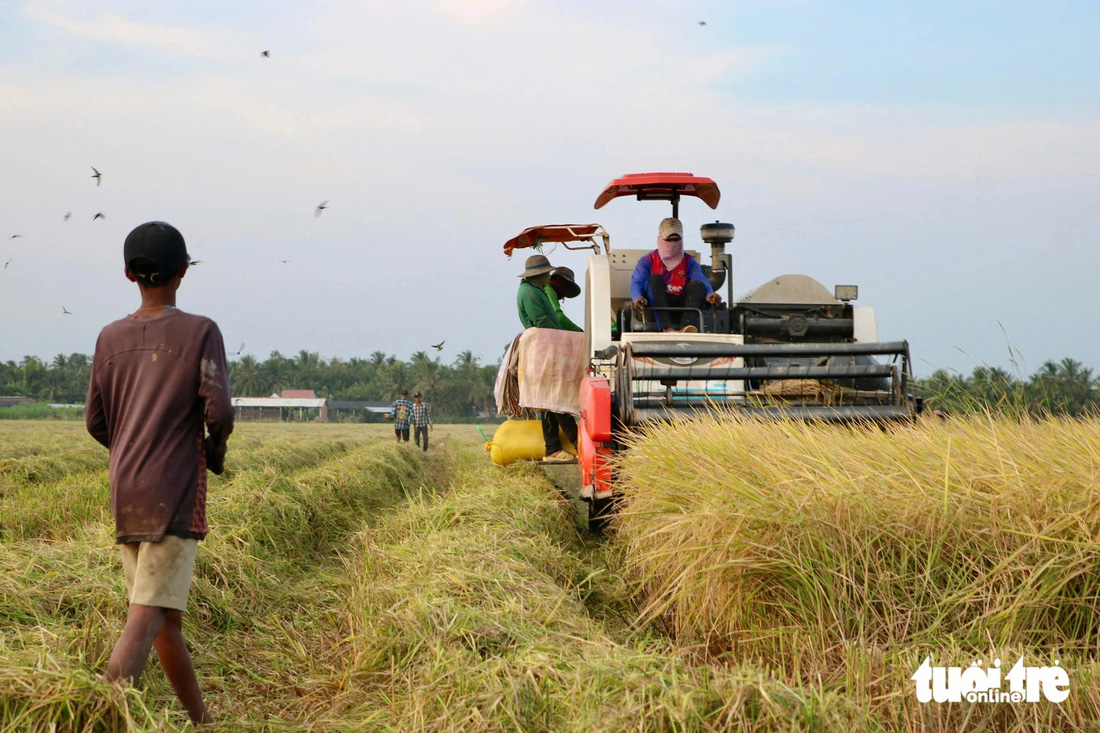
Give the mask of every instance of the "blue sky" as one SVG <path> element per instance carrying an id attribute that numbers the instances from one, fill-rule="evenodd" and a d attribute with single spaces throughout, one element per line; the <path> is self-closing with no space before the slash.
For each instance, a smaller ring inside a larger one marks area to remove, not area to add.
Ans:
<path id="1" fill-rule="evenodd" d="M 550 2 L 440 0 L 436 2 L 217 3 L 75 2 L 4 3 L 0 13 L 0 261 L 13 260 L 0 274 L 0 360 L 92 350 L 99 327 L 136 307 L 136 292 L 120 275 L 121 243 L 129 229 L 147 219 L 165 219 L 180 227 L 200 265 L 185 280 L 180 306 L 217 319 L 230 346 L 258 356 L 306 349 L 345 358 L 381 350 L 404 357 L 442 338 L 491 362 L 518 328 L 512 305 L 520 262 L 500 255 L 502 242 L 533 223 L 599 221 L 611 232 L 613 247 L 650 247 L 665 206 L 621 200 L 595 212 L 591 204 L 606 182 L 629 171 L 687 170 L 716 179 L 724 193 L 717 212 L 691 201 L 681 207 L 687 231 L 716 218 L 736 224 L 734 291 L 741 293 L 780 273 L 804 272 L 827 284 L 858 282 L 862 305 L 875 306 L 882 338 L 909 338 L 919 372 L 1008 364 L 1011 347 L 1025 374 L 1066 355 L 1100 370 L 1100 350 L 1094 332 L 1100 187 L 1100 11 L 1094 3 Z M 551 255 L 580 272 L 584 258 L 559 251 Z M 89 179 L 91 164 L 105 173 L 102 188 Z M 331 206 L 319 220 L 312 208 L 326 198 Z M 567 303 L 566 311 L 580 321 L 582 304 Z"/>

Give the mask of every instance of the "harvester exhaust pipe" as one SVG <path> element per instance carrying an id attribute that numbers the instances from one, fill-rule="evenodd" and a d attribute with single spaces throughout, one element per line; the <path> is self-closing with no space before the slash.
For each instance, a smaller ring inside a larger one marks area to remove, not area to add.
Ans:
<path id="1" fill-rule="evenodd" d="M 718 291 L 725 282 L 727 286 L 727 302 L 732 302 L 733 295 L 732 286 L 732 255 L 725 253 L 725 245 L 733 241 L 735 230 L 734 224 L 717 222 L 705 224 L 700 228 L 701 239 L 711 245 L 711 271 L 708 276 L 713 290 Z"/>

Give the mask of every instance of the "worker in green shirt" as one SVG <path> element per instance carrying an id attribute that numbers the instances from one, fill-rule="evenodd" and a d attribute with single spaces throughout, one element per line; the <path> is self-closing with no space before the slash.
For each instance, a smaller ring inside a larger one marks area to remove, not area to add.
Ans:
<path id="1" fill-rule="evenodd" d="M 519 277 L 523 278 L 517 296 L 517 304 L 521 323 L 525 329 L 533 327 L 557 329 L 561 328 L 551 303 L 544 290 L 549 284 L 553 268 L 544 255 L 535 255 L 527 259 L 525 272 Z"/>
<path id="2" fill-rule="evenodd" d="M 544 289 L 550 301 L 556 317 L 562 329 L 577 332 L 583 332 L 582 328 L 573 323 L 564 313 L 559 302 L 564 299 L 577 297 L 582 290 L 576 283 L 573 271 L 566 267 L 558 267 L 551 272 L 550 282 Z"/>
<path id="3" fill-rule="evenodd" d="M 532 255 L 527 260 L 517 296 L 517 304 L 520 320 L 525 329 L 533 327 L 563 330 L 569 330 L 558 320 L 551 297 L 545 292 L 550 286 L 553 267 L 544 255 Z M 577 446 L 577 425 L 574 417 L 567 413 L 558 413 L 543 411 L 541 415 L 542 430 L 545 443 L 545 460 L 555 462 L 572 460 L 572 456 L 562 449 L 559 433 L 559 427 L 573 445 Z"/>

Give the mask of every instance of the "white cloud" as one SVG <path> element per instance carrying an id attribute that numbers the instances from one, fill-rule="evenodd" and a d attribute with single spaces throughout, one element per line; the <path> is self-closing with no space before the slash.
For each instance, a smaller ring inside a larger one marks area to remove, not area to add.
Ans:
<path id="1" fill-rule="evenodd" d="M 244 55 L 242 49 L 253 49 L 256 44 L 248 34 L 221 28 L 180 27 L 135 21 L 112 13 L 102 13 L 93 17 L 79 18 L 65 14 L 48 5 L 40 3 L 28 3 L 24 8 L 24 13 L 29 19 L 63 31 L 78 38 L 119 45 L 140 47 L 167 55 L 184 55 L 224 62 L 238 60 Z"/>

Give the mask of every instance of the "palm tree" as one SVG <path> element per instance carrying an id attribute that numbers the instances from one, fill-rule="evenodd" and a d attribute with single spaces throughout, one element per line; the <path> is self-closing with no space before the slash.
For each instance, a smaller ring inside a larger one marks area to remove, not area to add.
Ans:
<path id="1" fill-rule="evenodd" d="M 301 350 L 294 360 L 296 371 L 295 375 L 298 388 L 316 388 L 319 377 L 319 372 L 323 365 L 318 353 L 305 350 Z"/>
<path id="2" fill-rule="evenodd" d="M 46 402 L 50 403 L 57 402 L 65 387 L 65 375 L 61 369 L 50 369 L 43 373 L 40 380 L 41 386 L 38 392 L 39 398 Z"/>
<path id="3" fill-rule="evenodd" d="M 1069 358 L 1064 358 L 1059 362 L 1047 360 L 1030 379 L 1028 386 L 1031 403 L 1037 410 L 1045 413 L 1067 415 L 1082 415 L 1100 408 L 1100 397 L 1097 380 L 1093 378 L 1092 370 L 1084 367 L 1081 363 Z"/>
<path id="4" fill-rule="evenodd" d="M 454 377 L 457 384 L 457 391 L 461 404 L 460 413 L 466 415 L 475 415 L 481 407 L 485 399 L 485 387 L 478 358 L 469 349 L 458 354 L 454 362 Z"/>
<path id="5" fill-rule="evenodd" d="M 389 364 L 382 374 L 381 383 L 381 390 L 384 399 L 395 399 L 402 387 L 407 387 L 411 379 L 412 371 L 407 363 L 394 360 L 393 363 Z"/>
<path id="6" fill-rule="evenodd" d="M 1001 408 L 1010 407 L 1013 400 L 1021 397 L 1021 386 L 1007 370 L 997 367 L 982 366 L 974 369 L 969 381 L 971 392 L 984 404 L 990 407 Z"/>
<path id="7" fill-rule="evenodd" d="M 279 351 L 273 351 L 261 367 L 262 381 L 260 387 L 268 394 L 277 394 L 290 387 L 293 377 L 293 362 L 282 356 Z"/>
<path id="8" fill-rule="evenodd" d="M 19 366 L 22 372 L 22 377 L 21 388 L 24 395 L 32 395 L 37 394 L 42 373 L 46 372 L 46 365 L 36 357 L 25 355 Z"/>
<path id="9" fill-rule="evenodd" d="M 260 366 L 255 357 L 245 354 L 240 359 L 230 365 L 230 379 L 233 391 L 239 396 L 256 396 L 260 381 Z"/>
<path id="10" fill-rule="evenodd" d="M 426 394 L 430 400 L 439 378 L 441 365 L 438 359 L 434 360 L 429 357 L 425 351 L 418 351 L 412 355 L 412 369 L 417 381 L 417 387 Z"/>

